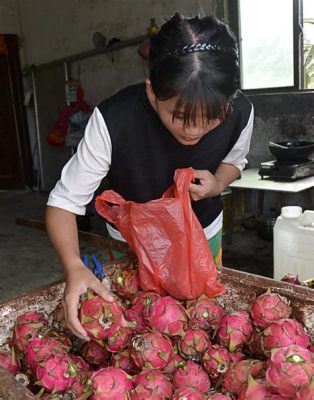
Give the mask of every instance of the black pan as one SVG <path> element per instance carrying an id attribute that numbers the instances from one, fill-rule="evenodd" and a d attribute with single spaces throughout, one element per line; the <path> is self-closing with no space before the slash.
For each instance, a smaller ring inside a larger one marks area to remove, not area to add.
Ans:
<path id="1" fill-rule="evenodd" d="M 304 141 L 295 140 L 295 141 L 270 142 L 269 143 L 269 148 L 271 153 L 275 156 L 276 160 L 282 162 L 299 161 L 305 161 L 314 158 L 314 142 Z"/>

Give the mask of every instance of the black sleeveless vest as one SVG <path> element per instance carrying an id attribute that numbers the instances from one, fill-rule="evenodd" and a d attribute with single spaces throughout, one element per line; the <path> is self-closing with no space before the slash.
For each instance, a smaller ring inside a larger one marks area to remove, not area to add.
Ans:
<path id="1" fill-rule="evenodd" d="M 126 88 L 101 103 L 98 107 L 103 117 L 108 129 L 112 144 L 112 161 L 108 177 L 111 188 L 127 200 L 142 202 L 160 198 L 163 193 L 173 182 L 174 171 L 178 168 L 194 167 L 194 169 L 207 170 L 214 173 L 221 162 L 232 148 L 248 122 L 252 107 L 250 103 L 239 90 L 233 98 L 231 110 L 225 121 L 219 126 L 207 134 L 195 145 L 190 146 L 180 144 L 164 126 L 155 111 L 151 106 L 147 97 L 144 84 L 138 84 Z M 222 210 L 222 204 L 220 196 L 193 202 L 193 208 L 203 228 L 211 224 Z"/>

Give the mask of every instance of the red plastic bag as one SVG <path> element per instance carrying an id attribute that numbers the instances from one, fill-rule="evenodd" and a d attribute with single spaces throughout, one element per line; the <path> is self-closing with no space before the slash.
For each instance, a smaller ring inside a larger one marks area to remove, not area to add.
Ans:
<path id="1" fill-rule="evenodd" d="M 195 176 L 192 168 L 175 170 L 174 184 L 163 194 L 162 198 L 144 203 L 138 203 L 124 200 L 119 194 L 109 189 L 96 198 L 96 209 L 99 214 L 115 225 L 138 258 L 139 262 L 140 283 L 143 290 L 153 290 L 161 294 L 167 293 L 177 299 L 195 299 L 204 294 L 211 298 L 224 292 L 224 287 L 217 280 L 217 270 L 206 238 L 202 228 L 192 208 L 188 189 Z"/>

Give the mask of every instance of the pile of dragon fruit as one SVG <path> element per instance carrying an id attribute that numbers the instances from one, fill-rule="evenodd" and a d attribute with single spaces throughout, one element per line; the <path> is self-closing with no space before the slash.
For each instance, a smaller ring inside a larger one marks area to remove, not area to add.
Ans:
<path id="1" fill-rule="evenodd" d="M 80 299 L 79 318 L 91 341 L 84 342 L 74 337 L 65 326 L 61 303 L 48 317 L 32 310 L 19 316 L 15 323 L 12 337 L 0 350 L 0 363 L 40 399 L 145 400 L 171 399 L 176 400 L 227 400 L 292 399 L 307 400 L 314 399 L 314 346 L 309 335 L 301 324 L 291 317 L 291 308 L 286 298 L 269 291 L 257 297 L 252 303 L 249 311 L 242 310 L 226 313 L 219 303 L 219 299 L 210 299 L 205 296 L 184 302 L 152 292 L 140 290 L 138 271 L 132 268 L 126 269 L 117 268 L 112 277 L 112 289 L 116 300 L 110 304 L 90 290 Z"/>

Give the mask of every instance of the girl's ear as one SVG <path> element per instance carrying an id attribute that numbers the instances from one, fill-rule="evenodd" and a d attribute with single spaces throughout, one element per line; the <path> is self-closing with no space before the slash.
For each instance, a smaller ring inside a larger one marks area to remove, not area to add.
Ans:
<path id="1" fill-rule="evenodd" d="M 154 106 L 156 102 L 156 96 L 153 90 L 151 82 L 147 77 L 145 80 L 146 92 L 149 100 L 152 105 Z"/>

